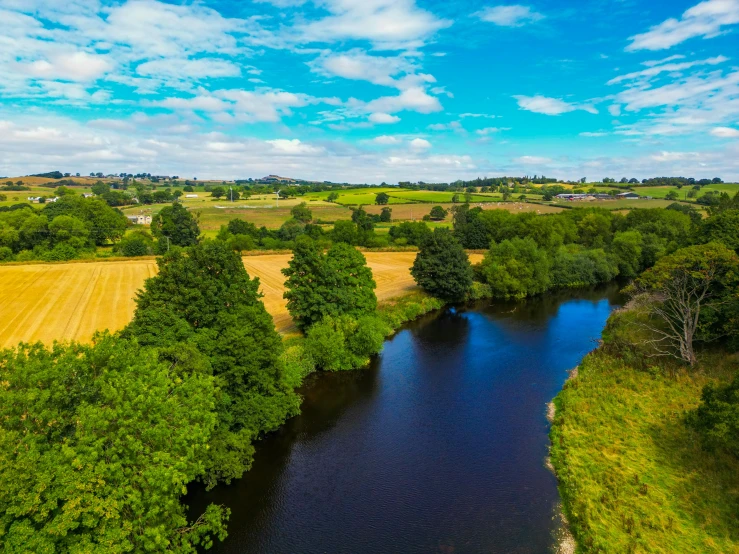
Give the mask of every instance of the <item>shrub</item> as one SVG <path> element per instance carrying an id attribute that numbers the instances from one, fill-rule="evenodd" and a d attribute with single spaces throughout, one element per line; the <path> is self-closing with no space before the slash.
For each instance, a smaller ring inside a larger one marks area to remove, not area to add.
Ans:
<path id="1" fill-rule="evenodd" d="M 689 415 L 688 422 L 700 433 L 703 445 L 708 450 L 722 449 L 739 458 L 739 374 L 737 374 L 731 383 L 723 386 L 708 385 L 703 389 L 701 405 Z"/>

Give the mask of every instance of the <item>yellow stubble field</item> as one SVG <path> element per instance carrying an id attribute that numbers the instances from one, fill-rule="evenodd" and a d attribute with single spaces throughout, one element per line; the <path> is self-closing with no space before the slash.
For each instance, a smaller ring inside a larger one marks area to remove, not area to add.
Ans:
<path id="1" fill-rule="evenodd" d="M 153 258 L 140 260 L 57 264 L 35 264 L 0 267 L 0 347 L 12 347 L 21 342 L 43 342 L 50 345 L 54 340 L 68 340 L 89 341 L 96 331 L 107 329 L 115 331 L 125 326 L 131 319 L 135 308 L 134 296 L 146 279 L 156 274 L 157 267 Z M 273 317 L 278 330 L 283 333 L 293 331 L 294 327 L 283 298 L 284 278 L 280 271 L 290 261 L 291 253 L 245 257 L 243 262 L 249 274 L 260 278 L 266 308 Z M 415 258 L 415 252 L 365 252 L 366 257 L 377 284 L 376 294 L 380 301 L 401 295 L 416 288 L 409 270 Z M 477 263 L 483 256 L 472 254 L 471 260 Z"/>

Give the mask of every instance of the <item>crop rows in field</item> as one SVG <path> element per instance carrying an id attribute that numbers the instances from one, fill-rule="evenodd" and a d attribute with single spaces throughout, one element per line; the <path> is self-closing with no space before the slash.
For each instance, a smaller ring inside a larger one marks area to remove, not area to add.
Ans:
<path id="1" fill-rule="evenodd" d="M 54 340 L 68 340 L 89 341 L 96 331 L 107 329 L 117 331 L 131 321 L 135 308 L 135 295 L 146 279 L 155 275 L 157 270 L 155 261 L 151 259 L 116 262 L 17 265 L 0 267 L 0 347 L 12 347 L 21 342 L 43 342 L 50 345 Z M 284 278 L 280 270 L 288 264 L 291 254 L 247 257 L 243 259 L 249 274 L 260 278 L 266 308 L 273 317 L 279 331 L 286 332 L 294 329 L 283 298 Z M 377 297 L 381 300 L 401 295 L 416 287 L 409 270 L 415 258 L 415 252 L 366 252 L 366 257 L 377 284 Z"/>

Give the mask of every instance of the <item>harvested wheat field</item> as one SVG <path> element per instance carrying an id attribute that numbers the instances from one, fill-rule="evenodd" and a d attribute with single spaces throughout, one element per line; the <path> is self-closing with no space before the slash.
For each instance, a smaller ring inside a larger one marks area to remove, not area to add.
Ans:
<path id="1" fill-rule="evenodd" d="M 129 322 L 135 308 L 134 294 L 143 284 L 145 279 L 155 274 L 157 270 L 155 261 L 150 259 L 131 261 L 59 264 L 38 264 L 0 267 L 0 347 L 14 346 L 21 341 L 28 342 L 76 339 L 88 342 L 95 331 L 105 329 L 118 330 Z"/>
<path id="2" fill-rule="evenodd" d="M 129 322 L 135 309 L 134 296 L 146 279 L 156 274 L 157 266 L 153 259 L 141 260 L 108 262 L 22 265 L 0 267 L 0 347 L 12 347 L 22 341 L 31 342 L 39 341 L 50 344 L 55 340 L 70 340 L 89 341 L 96 330 L 118 331 Z M 290 260 L 291 254 L 244 257 L 244 263 L 249 274 L 260 278 L 265 305 L 280 332 L 293 331 L 294 327 L 282 297 L 284 278 L 280 271 Z M 396 297 L 416 287 L 409 271 L 416 254 L 412 252 L 369 252 L 365 254 L 377 283 L 377 295 L 379 300 Z M 471 259 L 478 262 L 481 256 L 472 254 Z"/>

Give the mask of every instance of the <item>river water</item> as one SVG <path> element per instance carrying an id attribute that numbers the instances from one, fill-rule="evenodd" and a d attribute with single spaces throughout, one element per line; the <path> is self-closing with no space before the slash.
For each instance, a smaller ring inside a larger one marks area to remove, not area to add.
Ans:
<path id="1" fill-rule="evenodd" d="M 548 444 L 546 405 L 562 387 L 568 373 L 594 346 L 611 311 L 620 305 L 616 286 L 592 290 L 553 294 L 519 303 L 496 304 L 482 303 L 468 309 L 449 309 L 416 321 L 387 341 L 383 353 L 366 369 L 353 372 L 311 375 L 301 392 L 305 399 L 301 415 L 258 444 L 253 469 L 242 479 L 208 492 L 195 491 L 186 499 L 195 512 L 211 501 L 230 507 L 229 537 L 210 551 L 222 553 L 373 553 L 551 553 L 558 524 L 556 479 L 545 467 Z"/>

